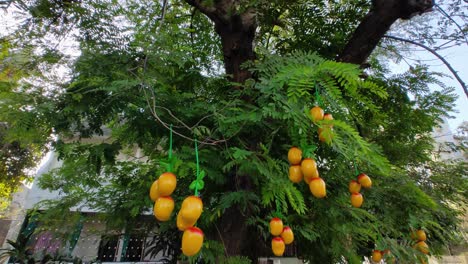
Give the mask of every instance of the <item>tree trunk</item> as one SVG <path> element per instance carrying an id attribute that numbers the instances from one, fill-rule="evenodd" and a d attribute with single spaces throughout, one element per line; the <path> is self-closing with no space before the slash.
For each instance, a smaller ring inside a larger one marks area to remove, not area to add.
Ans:
<path id="1" fill-rule="evenodd" d="M 231 81 L 242 84 L 251 76 L 250 72 L 242 67 L 243 63 L 253 60 L 255 56 L 253 49 L 253 43 L 255 35 L 256 25 L 250 25 L 246 26 L 238 19 L 233 17 L 233 21 L 227 28 L 223 25 L 216 25 L 216 30 L 221 38 L 224 60 L 225 70 Z"/>

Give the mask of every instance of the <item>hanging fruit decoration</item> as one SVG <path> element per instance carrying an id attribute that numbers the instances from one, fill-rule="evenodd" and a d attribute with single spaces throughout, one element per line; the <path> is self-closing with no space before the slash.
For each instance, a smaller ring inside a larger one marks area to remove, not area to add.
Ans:
<path id="1" fill-rule="evenodd" d="M 172 172 L 172 164 L 174 160 L 172 156 L 172 124 L 170 130 L 170 147 L 168 155 L 168 162 L 166 163 L 168 172 L 161 174 L 158 179 L 153 182 L 150 191 L 150 196 L 151 200 L 155 202 L 153 209 L 153 213 L 156 218 L 160 221 L 167 221 L 170 219 L 172 212 L 174 208 L 174 200 L 170 196 L 174 191 L 177 184 L 177 180 L 176 176 Z M 161 162 L 162 165 L 165 162 Z"/>
<path id="2" fill-rule="evenodd" d="M 283 226 L 283 223 L 281 219 L 277 217 L 275 217 L 270 220 L 269 227 L 270 232 L 274 237 L 272 240 L 272 250 L 274 255 L 277 256 L 281 256 L 284 254 L 285 248 L 285 244 L 291 244 L 294 240 L 294 236 L 293 232 L 291 228 L 287 226 Z"/>
<path id="3" fill-rule="evenodd" d="M 363 197 L 361 193 L 354 193 L 352 194 L 351 195 L 351 202 L 352 206 L 358 208 L 362 206 L 363 201 Z"/>
<path id="4" fill-rule="evenodd" d="M 158 190 L 160 195 L 163 196 L 169 196 L 173 193 L 175 189 L 177 184 L 177 180 L 175 174 L 174 174 L 170 172 L 166 172 L 162 174 L 161 174 L 158 180 Z"/>
<path id="5" fill-rule="evenodd" d="M 429 252 L 429 247 L 425 241 L 420 241 L 415 244 L 415 248 L 420 251 L 420 252 L 424 254 L 428 254 Z"/>
<path id="6" fill-rule="evenodd" d="M 429 254 L 429 247 L 425 241 L 427 240 L 427 237 L 425 231 L 421 229 L 419 229 L 419 230 L 411 232 L 411 238 L 415 240 L 417 240 L 417 242 L 413 247 L 424 254 Z"/>
<path id="7" fill-rule="evenodd" d="M 272 239 L 271 247 L 272 247 L 273 254 L 276 256 L 281 256 L 284 254 L 285 248 L 285 244 L 282 238 L 280 237 L 276 237 Z"/>
<path id="8" fill-rule="evenodd" d="M 200 250 L 203 244 L 204 236 L 203 232 L 200 228 L 194 227 L 188 227 L 184 232 L 182 238 L 182 250 L 183 254 L 190 257 L 196 255 Z"/>
<path id="9" fill-rule="evenodd" d="M 361 184 L 355 180 L 351 180 L 349 184 L 349 191 L 352 195 L 354 193 L 359 193 L 361 189 Z"/>
<path id="10" fill-rule="evenodd" d="M 294 236 L 293 232 L 291 228 L 287 226 L 285 226 L 282 231 L 281 235 L 280 235 L 286 245 L 287 245 L 291 244 L 294 240 Z"/>
<path id="11" fill-rule="evenodd" d="M 164 197 L 160 197 L 156 200 L 153 211 L 155 217 L 160 221 L 167 221 L 170 219 L 172 212 L 174 208 L 174 201 L 170 196 L 166 196 Z"/>
<path id="12" fill-rule="evenodd" d="M 203 203 L 199 196 L 190 196 L 186 198 L 185 198 L 183 202 L 179 213 L 184 221 L 187 223 L 194 223 L 198 220 L 202 213 L 203 207 Z"/>
<path id="13" fill-rule="evenodd" d="M 325 120 L 329 121 L 334 120 L 332 114 L 328 113 L 325 113 L 323 119 L 324 120 Z M 331 127 L 333 127 L 333 125 L 328 125 Z"/>
<path id="14" fill-rule="evenodd" d="M 326 187 L 325 183 L 322 178 L 318 178 L 313 178 L 309 184 L 309 188 L 312 194 L 317 198 L 324 198 L 326 195 Z"/>
<path id="15" fill-rule="evenodd" d="M 282 233 L 283 229 L 283 223 L 281 219 L 276 217 L 274 218 L 272 218 L 269 224 L 270 229 L 270 233 L 274 236 L 278 236 Z"/>
<path id="16" fill-rule="evenodd" d="M 373 262 L 378 263 L 382 260 L 382 252 L 379 250 L 374 250 L 372 254 L 372 257 L 371 258 Z"/>
<path id="17" fill-rule="evenodd" d="M 319 141 L 322 142 L 329 144 L 330 144 L 333 138 L 333 124 L 323 124 L 322 126 L 318 128 L 318 131 Z M 334 120 L 333 119 L 332 114 L 328 113 L 327 112 L 324 116 L 323 120 L 328 121 Z"/>
<path id="18" fill-rule="evenodd" d="M 319 177 L 319 173 L 317 168 L 317 164 L 315 160 L 311 158 L 305 158 L 301 163 L 301 168 L 304 178 L 304 180 L 308 185 L 313 178 L 317 178 Z"/>
<path id="19" fill-rule="evenodd" d="M 421 230 L 417 230 L 416 232 L 416 236 L 418 241 L 426 241 L 427 237 L 425 231 L 420 229 Z"/>
<path id="20" fill-rule="evenodd" d="M 179 212 L 177 215 L 176 222 L 177 228 L 181 231 L 185 231 L 187 228 L 192 227 L 194 226 L 195 222 L 187 222 L 183 219 L 181 214 Z"/>
<path id="21" fill-rule="evenodd" d="M 310 115 L 313 122 L 315 123 L 324 119 L 324 111 L 321 107 L 317 106 L 314 106 L 314 107 L 310 109 Z"/>
<path id="22" fill-rule="evenodd" d="M 301 163 L 302 157 L 302 150 L 296 147 L 291 147 L 288 152 L 288 161 L 289 161 L 291 165 L 297 165 Z"/>
<path id="23" fill-rule="evenodd" d="M 203 208 L 203 203 L 199 195 L 199 190 L 204 189 L 204 183 L 203 179 L 205 175 L 205 171 L 200 171 L 197 140 L 195 140 L 196 171 L 196 179 L 190 184 L 189 188 L 195 192 L 195 195 L 186 197 L 182 203 L 180 210 L 177 217 L 177 226 L 179 230 L 184 231 L 182 239 L 182 250 L 183 254 L 189 257 L 195 255 L 200 251 L 203 244 L 203 233 L 201 229 L 194 226 L 202 214 Z"/>
<path id="24" fill-rule="evenodd" d="M 155 180 L 152 184 L 151 186 L 149 195 L 151 200 L 154 202 L 156 201 L 156 200 L 159 196 L 158 184 L 158 180 Z"/>
<path id="25" fill-rule="evenodd" d="M 300 165 L 293 165 L 289 167 L 289 171 L 288 176 L 291 182 L 296 183 L 297 183 L 301 182 L 303 178 L 303 174 Z"/>
<path id="26" fill-rule="evenodd" d="M 360 183 L 363 188 L 371 188 L 372 184 L 371 178 L 369 176 L 364 173 L 360 173 L 357 179 L 359 183 Z"/>

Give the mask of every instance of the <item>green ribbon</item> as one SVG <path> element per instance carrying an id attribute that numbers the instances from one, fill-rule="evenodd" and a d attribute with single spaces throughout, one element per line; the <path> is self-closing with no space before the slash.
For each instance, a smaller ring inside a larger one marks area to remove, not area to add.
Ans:
<path id="1" fill-rule="evenodd" d="M 196 178 L 198 182 L 200 179 L 199 175 L 200 175 L 199 161 L 198 148 L 197 140 L 195 138 L 195 147 L 196 163 Z M 198 183 L 195 187 L 195 196 L 197 196 L 199 195 L 198 190 Z"/>
<path id="2" fill-rule="evenodd" d="M 172 172 L 173 167 L 172 169 L 173 161 L 172 163 L 173 141 L 173 127 L 171 123 L 170 128 L 170 140 L 169 145 L 170 143 L 168 157 L 169 161 L 168 170 L 170 172 Z"/>
<path id="3" fill-rule="evenodd" d="M 319 89 L 320 89 L 318 85 L 316 83 L 315 86 L 315 98 L 318 105 L 320 106 L 322 105 L 322 101 L 320 96 Z"/>
<path id="4" fill-rule="evenodd" d="M 355 175 L 358 176 L 359 174 L 359 172 L 355 161 L 353 161 L 353 163 L 355 171 Z"/>

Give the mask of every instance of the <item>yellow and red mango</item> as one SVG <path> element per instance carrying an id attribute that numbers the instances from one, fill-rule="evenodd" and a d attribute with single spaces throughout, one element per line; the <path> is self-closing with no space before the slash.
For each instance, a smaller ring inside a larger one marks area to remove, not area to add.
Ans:
<path id="1" fill-rule="evenodd" d="M 294 234 L 291 228 L 287 226 L 286 225 L 283 229 L 282 234 L 281 232 L 281 237 L 286 245 L 287 245 L 291 244 L 294 240 Z"/>
<path id="2" fill-rule="evenodd" d="M 361 189 L 361 184 L 355 180 L 351 180 L 349 183 L 349 192 L 352 193 L 359 193 Z"/>
<path id="3" fill-rule="evenodd" d="M 152 183 L 149 194 L 150 198 L 154 203 L 156 200 L 159 196 L 158 184 L 158 180 L 156 180 Z"/>
<path id="4" fill-rule="evenodd" d="M 366 188 L 370 188 L 372 186 L 372 182 L 369 176 L 364 173 L 360 173 L 358 176 L 358 181 L 361 185 L 362 187 Z"/>
<path id="5" fill-rule="evenodd" d="M 302 157 L 302 150 L 296 147 L 291 147 L 288 152 L 288 161 L 289 161 L 291 165 L 297 165 L 301 163 Z"/>
<path id="6" fill-rule="evenodd" d="M 416 236 L 418 241 L 426 241 L 427 237 L 425 231 L 423 230 L 417 230 L 416 232 Z"/>
<path id="7" fill-rule="evenodd" d="M 181 213 L 180 215 L 180 211 L 177 216 L 176 222 L 177 228 L 181 231 L 185 231 L 187 228 L 192 227 L 194 226 L 195 222 L 190 222 L 192 223 L 187 222 L 183 219 Z"/>
<path id="8" fill-rule="evenodd" d="M 194 223 L 198 220 L 202 213 L 203 209 L 203 203 L 200 197 L 196 196 L 189 196 L 184 199 L 180 211 L 181 216 L 185 222 L 190 223 Z"/>
<path id="9" fill-rule="evenodd" d="M 170 219 L 172 212 L 174 208 L 174 201 L 171 197 L 167 196 L 168 197 L 159 197 L 156 201 L 153 210 L 154 216 L 160 221 L 167 221 Z"/>
<path id="10" fill-rule="evenodd" d="M 285 244 L 282 238 L 280 237 L 276 237 L 272 239 L 272 243 L 271 245 L 273 253 L 276 256 L 281 256 L 284 254 L 285 248 Z"/>
<path id="11" fill-rule="evenodd" d="M 311 108 L 309 112 L 313 122 L 315 122 L 320 121 L 324 119 L 324 111 L 321 107 L 317 106 L 313 106 L 315 107 Z"/>
<path id="12" fill-rule="evenodd" d="M 307 158 L 301 161 L 301 168 L 304 178 L 304 179 L 306 182 L 312 180 L 310 179 L 315 178 L 319 177 L 317 168 L 317 164 L 315 160 L 311 158 Z"/>
<path id="13" fill-rule="evenodd" d="M 422 241 L 419 241 L 419 242 L 415 244 L 415 248 L 424 254 L 428 254 L 429 252 L 429 247 L 426 242 Z"/>
<path id="14" fill-rule="evenodd" d="M 202 230 L 196 227 L 188 227 L 184 232 L 182 238 L 182 250 L 183 254 L 190 257 L 196 255 L 200 250 L 203 244 L 204 236 Z"/>
<path id="15" fill-rule="evenodd" d="M 382 255 L 381 251 L 377 250 L 374 250 L 372 254 L 372 261 L 377 263 L 381 261 L 382 259 Z"/>
<path id="16" fill-rule="evenodd" d="M 352 206 L 358 208 L 362 206 L 363 201 L 363 197 L 361 193 L 354 193 L 352 194 L 351 195 L 351 202 Z"/>
<path id="17" fill-rule="evenodd" d="M 272 218 L 269 224 L 270 229 L 270 233 L 274 236 L 278 236 L 282 233 L 283 229 L 283 223 L 281 219 L 276 217 L 274 218 Z"/>
<path id="18" fill-rule="evenodd" d="M 175 174 L 174 174 L 170 172 L 166 172 L 162 174 L 161 174 L 158 180 L 158 188 L 160 196 L 169 196 L 172 194 L 175 189 L 177 184 L 177 180 Z"/>
<path id="19" fill-rule="evenodd" d="M 326 187 L 325 183 L 322 178 L 313 178 L 309 184 L 309 188 L 314 197 L 319 198 L 324 198 L 326 195 Z"/>
<path id="20" fill-rule="evenodd" d="M 303 177 L 303 175 L 302 170 L 300 165 L 293 165 L 289 167 L 289 172 L 288 176 L 290 180 L 294 183 L 298 183 L 302 181 Z"/>

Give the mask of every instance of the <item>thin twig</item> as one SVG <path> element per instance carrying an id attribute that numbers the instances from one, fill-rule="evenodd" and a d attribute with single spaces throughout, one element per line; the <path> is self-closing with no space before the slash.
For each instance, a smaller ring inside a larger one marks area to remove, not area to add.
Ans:
<path id="1" fill-rule="evenodd" d="M 385 35 L 384 37 L 387 38 L 405 42 L 421 47 L 425 49 L 441 60 L 446 66 L 449 70 L 454 76 L 460 84 L 462 87 L 468 99 L 468 89 L 466 85 L 455 70 L 450 64 L 447 60 L 446 60 L 439 54 L 433 49 L 423 44 L 410 40 L 398 37 Z"/>
<path id="2" fill-rule="evenodd" d="M 465 42 L 468 46 L 468 39 L 461 26 L 448 14 L 438 5 L 436 4 L 434 4 L 441 13 L 445 16 L 453 23 L 457 26 L 460 31 L 460 32 L 463 36 L 465 40 Z"/>

